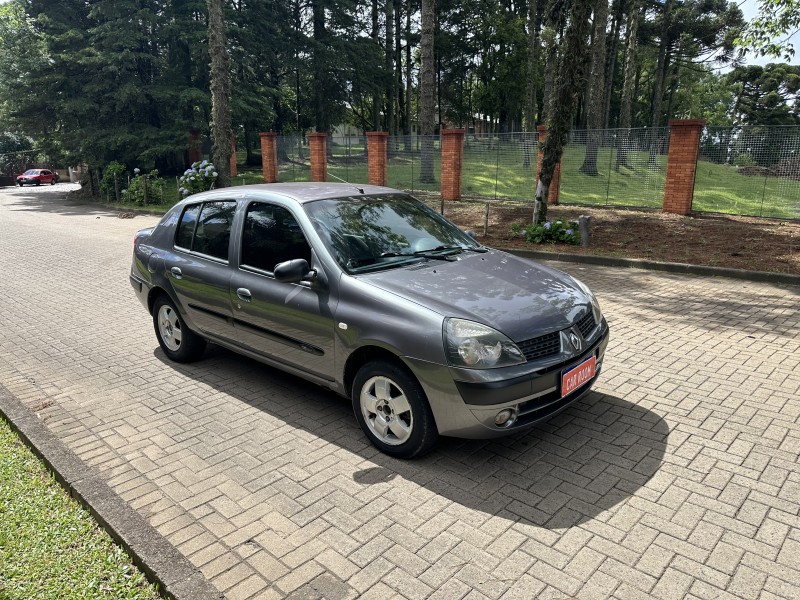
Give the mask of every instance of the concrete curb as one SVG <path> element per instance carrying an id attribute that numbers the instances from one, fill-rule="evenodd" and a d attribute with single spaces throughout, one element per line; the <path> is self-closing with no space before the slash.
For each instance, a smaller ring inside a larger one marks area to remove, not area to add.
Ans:
<path id="1" fill-rule="evenodd" d="M 213 587 L 187 559 L 139 514 L 113 492 L 94 469 L 86 464 L 53 435 L 40 419 L 0 384 L 0 413 L 32 451 L 43 460 L 56 479 L 72 497 L 88 509 L 98 522 L 127 552 L 151 582 L 158 584 L 163 595 L 173 600 L 222 600 L 225 596 Z"/>
<path id="2" fill-rule="evenodd" d="M 547 260 L 578 263 L 612 267 L 633 268 L 663 271 L 672 273 L 719 277 L 726 277 L 757 282 L 776 283 L 794 285 L 800 285 L 800 275 L 747 270 L 655 261 L 638 259 L 630 259 L 590 255 L 509 249 L 499 249 L 521 257 L 537 260 Z"/>

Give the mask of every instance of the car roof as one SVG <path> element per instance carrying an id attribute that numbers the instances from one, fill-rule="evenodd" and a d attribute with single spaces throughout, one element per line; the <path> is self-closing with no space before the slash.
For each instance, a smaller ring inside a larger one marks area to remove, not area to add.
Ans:
<path id="1" fill-rule="evenodd" d="M 346 196 L 351 196 L 394 193 L 404 193 L 393 188 L 355 183 L 301 182 L 259 184 L 234 187 L 214 190 L 209 196 L 223 195 L 232 192 L 251 193 L 265 192 L 271 195 L 280 195 L 301 204 L 311 201 L 328 198 L 336 198 Z M 185 201 L 198 200 L 193 196 L 189 196 Z"/>

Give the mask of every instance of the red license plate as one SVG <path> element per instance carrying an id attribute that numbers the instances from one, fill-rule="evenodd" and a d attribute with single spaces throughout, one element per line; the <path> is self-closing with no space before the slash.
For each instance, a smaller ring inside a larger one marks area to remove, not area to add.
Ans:
<path id="1" fill-rule="evenodd" d="M 561 396 L 563 397 L 580 387 L 594 377 L 596 372 L 596 357 L 592 356 L 581 364 L 569 370 L 562 373 L 561 388 Z"/>

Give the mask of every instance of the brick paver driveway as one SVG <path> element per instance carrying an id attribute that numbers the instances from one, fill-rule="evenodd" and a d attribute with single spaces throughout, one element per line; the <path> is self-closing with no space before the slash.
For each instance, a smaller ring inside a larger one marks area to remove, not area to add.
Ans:
<path id="1" fill-rule="evenodd" d="M 98 469 L 113 488 L 183 552 L 229 598 L 530 598 L 798 598 L 800 586 L 800 397 L 800 288 L 627 270 L 560 265 L 589 283 L 598 294 L 613 331 L 605 371 L 594 392 L 583 402 L 527 434 L 490 442 L 446 440 L 426 459 L 402 463 L 375 452 L 356 426 L 348 402 L 309 384 L 214 347 L 200 363 L 183 366 L 164 361 L 147 315 L 127 283 L 133 231 L 156 222 L 154 217 L 118 218 L 116 213 L 63 201 L 64 184 L 54 189 L 0 190 L 0 382 L 27 403 L 70 448 Z"/>

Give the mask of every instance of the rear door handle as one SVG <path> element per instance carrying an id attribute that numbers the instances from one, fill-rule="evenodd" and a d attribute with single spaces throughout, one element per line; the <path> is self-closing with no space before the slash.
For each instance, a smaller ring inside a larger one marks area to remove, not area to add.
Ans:
<path id="1" fill-rule="evenodd" d="M 236 292 L 238 297 L 245 302 L 251 302 L 252 298 L 251 292 L 245 288 L 238 288 Z"/>
<path id="2" fill-rule="evenodd" d="M 182 272 L 180 268 L 178 267 L 172 267 L 170 270 L 172 274 L 175 279 L 182 279 Z"/>

